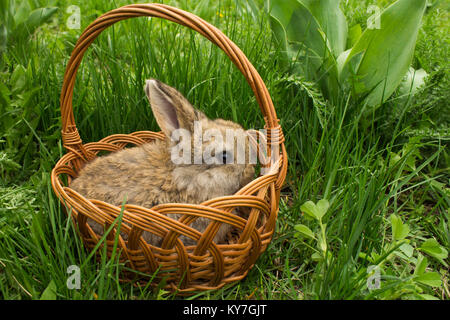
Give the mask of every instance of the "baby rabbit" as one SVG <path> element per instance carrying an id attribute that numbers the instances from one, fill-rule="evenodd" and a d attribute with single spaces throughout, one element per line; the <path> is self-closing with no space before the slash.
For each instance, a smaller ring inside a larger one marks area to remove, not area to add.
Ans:
<path id="1" fill-rule="evenodd" d="M 78 176 L 71 183 L 70 187 L 87 198 L 101 200 L 120 207 L 126 197 L 126 203 L 150 208 L 161 203 L 187 203 L 198 204 L 211 198 L 233 194 L 252 180 L 255 173 L 254 165 L 249 163 L 248 136 L 241 126 L 233 122 L 220 119 L 210 120 L 200 111 L 194 108 L 186 98 L 175 89 L 155 79 L 146 80 L 145 91 L 157 122 L 166 137 L 166 140 L 159 140 L 136 147 L 123 149 L 105 156 L 99 157 L 87 164 L 80 171 Z M 231 227 L 223 223 L 213 240 L 217 243 L 223 242 Z M 197 218 L 190 226 L 202 232 L 212 220 L 205 218 Z M 143 237 L 151 245 L 160 245 L 161 238 L 145 230 Z M 103 226 L 89 219 L 89 224 L 98 234 L 103 234 Z M 179 237 L 185 245 L 195 244 L 195 240 L 183 236 Z M 230 131 L 234 134 L 233 139 L 224 139 Z M 182 215 L 172 214 L 171 218 L 177 219 Z M 245 157 L 244 161 L 239 161 L 239 153 Z M 180 158 L 180 150 L 185 157 Z"/>

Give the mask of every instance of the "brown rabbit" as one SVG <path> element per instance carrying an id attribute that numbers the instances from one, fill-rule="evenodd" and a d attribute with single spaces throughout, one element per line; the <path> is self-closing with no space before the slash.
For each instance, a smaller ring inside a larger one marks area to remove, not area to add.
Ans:
<path id="1" fill-rule="evenodd" d="M 137 147 L 124 149 L 106 156 L 99 157 L 87 164 L 79 173 L 78 177 L 72 181 L 70 187 L 87 198 L 101 200 L 120 207 L 126 197 L 127 203 L 150 208 L 161 203 L 190 203 L 197 204 L 215 197 L 233 194 L 253 179 L 255 172 L 254 165 L 249 163 L 248 136 L 241 126 L 233 122 L 220 119 L 210 120 L 200 111 L 195 109 L 183 95 L 173 88 L 157 80 L 146 80 L 145 92 L 150 102 L 152 110 L 158 124 L 167 138 Z M 217 243 L 223 242 L 231 227 L 223 223 L 214 240 Z M 191 226 L 202 232 L 212 220 L 205 218 L 197 218 Z M 143 232 L 144 240 L 153 245 L 160 245 L 161 238 L 148 232 Z M 89 224 L 98 234 L 103 234 L 103 226 L 89 219 Z M 180 239 L 187 245 L 195 244 L 193 240 L 181 235 Z M 231 130 L 234 135 L 233 139 L 224 139 Z M 181 215 L 168 215 L 172 218 L 178 219 Z M 239 154 L 244 155 L 244 162 L 240 158 Z M 179 157 L 181 151 L 185 158 Z M 201 146 L 201 153 L 197 152 Z"/>

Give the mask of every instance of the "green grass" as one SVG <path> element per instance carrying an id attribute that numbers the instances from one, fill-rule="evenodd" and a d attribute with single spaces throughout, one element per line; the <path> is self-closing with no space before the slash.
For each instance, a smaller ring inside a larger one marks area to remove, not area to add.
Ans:
<path id="1" fill-rule="evenodd" d="M 218 27 L 240 47 L 262 76 L 270 92 L 284 131 L 289 158 L 289 171 L 281 197 L 279 217 L 273 241 L 244 280 L 216 291 L 199 294 L 192 298 L 211 299 L 418 299 L 430 298 L 449 299 L 449 259 L 443 254 L 450 247 L 449 220 L 449 172 L 447 103 L 448 99 L 448 13 L 445 2 L 439 2 L 427 12 L 418 43 L 414 63 L 434 76 L 426 88 L 412 101 L 401 104 L 394 99 L 368 115 L 364 106 L 344 95 L 333 105 L 323 100 L 315 84 L 284 74 L 279 65 L 279 55 L 265 16 L 255 19 L 231 0 L 213 1 L 163 1 L 195 13 Z M 127 1 L 81 3 L 81 30 L 70 30 L 64 25 L 68 15 L 65 3 L 60 1 L 29 1 L 34 7 L 55 6 L 60 8 L 52 20 L 37 30 L 26 44 L 10 44 L 0 60 L 1 95 L 0 128 L 0 299 L 39 299 L 47 288 L 54 288 L 58 299 L 174 299 L 173 295 L 158 289 L 139 288 L 118 281 L 118 275 L 124 267 L 117 259 L 105 259 L 106 255 L 98 262 L 86 251 L 51 188 L 49 173 L 63 152 L 60 139 L 59 95 L 65 66 L 75 42 L 82 30 L 101 13 L 123 5 Z M 110 134 L 157 129 L 143 91 L 144 80 L 153 77 L 176 87 L 211 118 L 220 117 L 237 121 L 247 128 L 261 128 L 263 120 L 250 88 L 241 74 L 220 50 L 193 32 L 169 22 L 143 18 L 123 21 L 101 34 L 86 54 L 77 76 L 73 104 L 77 126 L 84 142 L 96 141 Z M 302 213 L 301 206 L 308 200 L 315 202 L 326 198 L 331 205 L 320 223 Z M 368 15 L 363 2 L 347 1 L 343 6 L 350 25 L 364 22 Z M 327 248 L 320 259 L 313 253 L 320 253 L 316 240 L 300 236 L 294 227 L 299 224 L 307 226 L 317 236 L 323 226 Z M 82 281 L 80 290 L 67 289 L 67 267 L 79 265 Z M 381 269 L 381 289 L 368 291 L 368 268 L 375 265 Z M 400 236 L 394 230 L 402 229 L 391 221 L 393 214 L 402 220 L 406 235 Z M 429 251 L 424 244 L 429 239 L 435 239 L 439 245 Z M 424 265 L 424 256 L 427 260 L 424 277 L 419 272 Z"/>

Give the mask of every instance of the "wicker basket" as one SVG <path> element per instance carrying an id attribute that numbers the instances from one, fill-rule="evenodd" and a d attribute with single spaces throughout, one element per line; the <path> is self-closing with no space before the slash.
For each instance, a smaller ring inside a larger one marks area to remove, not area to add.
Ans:
<path id="1" fill-rule="evenodd" d="M 278 211 L 280 189 L 286 176 L 287 158 L 282 132 L 268 90 L 258 73 L 238 47 L 216 28 L 193 14 L 162 4 L 134 4 L 113 10 L 99 17 L 83 32 L 75 46 L 65 72 L 60 100 L 63 144 L 67 152 L 57 163 L 52 171 L 51 180 L 54 191 L 64 205 L 77 227 L 85 245 L 89 250 L 96 246 L 100 238 L 87 223 L 87 218 L 92 219 L 109 228 L 122 213 L 121 233 L 128 234 L 125 240 L 119 233 L 118 242 L 114 248 L 115 227 L 104 242 L 109 256 L 116 249 L 121 261 L 127 263 L 129 267 L 142 273 L 151 275 L 157 272 L 157 279 L 165 279 L 165 288 L 180 294 L 188 294 L 204 290 L 217 289 L 227 284 L 244 278 L 262 252 L 266 249 L 273 235 Z M 85 163 L 92 160 L 101 151 L 115 152 L 129 145 L 138 145 L 164 138 L 164 134 L 145 131 L 111 135 L 97 142 L 83 144 L 76 128 L 72 106 L 72 98 L 77 70 L 88 47 L 104 29 L 121 20 L 141 16 L 159 17 L 193 29 L 222 49 L 243 74 L 254 92 L 261 111 L 264 116 L 268 139 L 267 143 L 277 151 L 270 172 L 257 178 L 233 195 L 215 198 L 198 205 L 179 203 L 169 203 L 150 208 L 128 205 L 123 208 L 93 199 L 87 199 L 67 186 Z M 240 232 L 227 244 L 215 244 L 213 238 L 222 223 L 230 224 Z M 162 245 L 158 247 L 149 244 L 141 237 L 144 231 L 155 233 L 163 238 Z M 189 226 L 198 216 L 212 220 L 203 233 Z M 231 213 L 234 208 L 245 208 L 249 214 L 247 220 Z M 196 245 L 186 247 L 179 238 L 180 234 L 196 240 Z M 183 213 L 177 221 L 166 216 L 170 213 Z M 123 280 L 130 279 L 130 274 L 123 272 Z"/>

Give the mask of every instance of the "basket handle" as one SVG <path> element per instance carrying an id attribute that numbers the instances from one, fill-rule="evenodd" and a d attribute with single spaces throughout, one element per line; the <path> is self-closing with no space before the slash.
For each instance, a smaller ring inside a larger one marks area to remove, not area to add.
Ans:
<path id="1" fill-rule="evenodd" d="M 64 76 L 60 100 L 63 144 L 66 149 L 83 155 L 83 158 L 92 158 L 92 154 L 84 148 L 75 123 L 72 102 L 76 74 L 84 54 L 90 45 L 103 30 L 121 20 L 142 16 L 157 17 L 165 19 L 193 29 L 222 49 L 242 73 L 252 89 L 265 120 L 267 129 L 275 129 L 281 131 L 271 97 L 264 83 L 259 74 L 241 50 L 217 28 L 195 15 L 177 8 L 162 4 L 131 4 L 108 12 L 99 17 L 86 28 L 78 40 L 71 54 Z M 283 141 L 279 141 L 283 151 L 285 153 Z"/>

